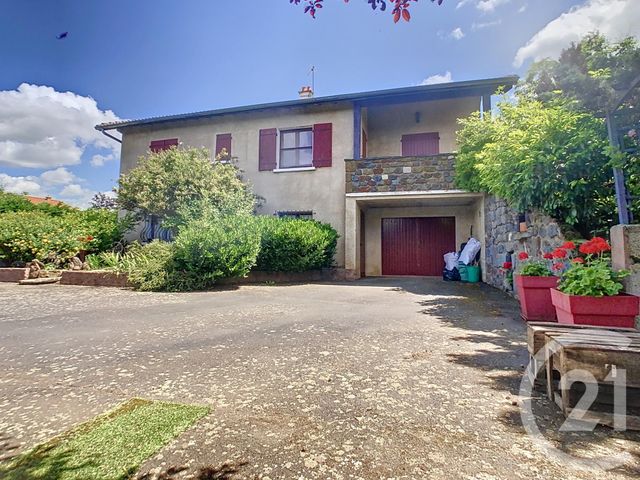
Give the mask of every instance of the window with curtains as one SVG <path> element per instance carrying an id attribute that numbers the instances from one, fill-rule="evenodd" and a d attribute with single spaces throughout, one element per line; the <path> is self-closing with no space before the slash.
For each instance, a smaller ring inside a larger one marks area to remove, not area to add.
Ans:
<path id="1" fill-rule="evenodd" d="M 288 168 L 309 167 L 313 165 L 313 128 L 299 128 L 301 129 L 280 130 L 280 145 L 279 168 L 284 169 Z"/>

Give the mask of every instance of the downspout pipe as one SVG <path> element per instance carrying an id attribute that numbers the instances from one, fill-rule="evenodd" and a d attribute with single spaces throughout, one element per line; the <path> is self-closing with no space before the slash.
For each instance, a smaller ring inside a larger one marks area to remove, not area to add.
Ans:
<path id="1" fill-rule="evenodd" d="M 95 129 L 99 131 L 103 134 L 109 138 L 114 140 L 119 143 L 122 144 L 122 139 L 120 139 L 109 133 L 108 132 L 108 131 L 101 128 L 98 127 L 100 126 L 96 126 Z"/>

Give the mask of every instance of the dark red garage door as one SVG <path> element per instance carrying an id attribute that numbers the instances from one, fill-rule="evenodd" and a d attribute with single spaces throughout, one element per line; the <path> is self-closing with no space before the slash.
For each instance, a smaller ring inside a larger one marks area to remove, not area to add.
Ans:
<path id="1" fill-rule="evenodd" d="M 456 250 L 455 239 L 455 217 L 422 217 L 418 218 L 382 218 L 382 275 L 412 275 L 441 276 L 444 265 L 443 255 L 448 252 Z"/>

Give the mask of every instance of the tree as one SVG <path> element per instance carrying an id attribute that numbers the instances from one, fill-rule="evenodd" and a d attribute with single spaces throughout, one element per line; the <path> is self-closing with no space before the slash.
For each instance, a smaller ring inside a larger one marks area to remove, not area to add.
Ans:
<path id="1" fill-rule="evenodd" d="M 118 206 L 141 217 L 154 215 L 161 218 L 168 227 L 176 227 L 182 225 L 189 219 L 195 218 L 205 213 L 211 215 L 241 213 L 252 213 L 254 205 L 254 198 L 249 188 L 241 181 L 238 170 L 233 163 L 212 161 L 208 150 L 192 148 L 186 149 L 172 148 L 158 153 L 149 153 L 146 157 L 142 157 L 137 167 L 120 177 L 118 189 L 116 189 Z"/>
<path id="2" fill-rule="evenodd" d="M 393 7 L 391 11 L 394 22 L 398 22 L 401 18 L 405 21 L 409 22 L 411 17 L 409 9 L 411 2 L 416 2 L 419 0 L 389 0 Z M 314 19 L 318 9 L 322 9 L 324 5 L 323 0 L 289 0 L 291 4 L 299 5 L 300 3 L 304 3 L 304 12 L 310 14 Z M 384 0 L 366 0 L 370 7 L 374 10 L 380 9 L 380 11 L 385 11 L 387 7 L 387 2 Z M 443 0 L 430 0 L 439 5 L 443 4 Z M 349 2 L 349 0 L 344 0 L 345 4 Z"/>
<path id="3" fill-rule="evenodd" d="M 546 104 L 520 93 L 516 103 L 504 101 L 499 104 L 500 116 L 493 118 L 476 114 L 460 121 L 461 129 L 458 133 L 459 153 L 456 164 L 456 181 L 459 187 L 473 191 L 483 191 L 502 197 L 514 208 L 520 211 L 537 209 L 571 226 L 585 237 L 597 232 L 605 232 L 613 223 L 615 215 L 615 204 L 610 159 L 605 150 L 608 144 L 604 120 L 585 112 L 580 112 L 563 103 Z"/>
<path id="4" fill-rule="evenodd" d="M 118 206 L 115 198 L 106 194 L 107 193 L 99 192 L 92 197 L 90 204 L 90 208 L 97 209 L 116 210 Z"/>
<path id="5" fill-rule="evenodd" d="M 621 93 L 630 87 L 632 82 L 640 73 L 640 47 L 634 38 L 630 37 L 616 43 L 612 43 L 599 33 L 592 33 L 563 51 L 558 60 L 546 59 L 532 65 L 520 89 L 547 104 L 558 100 L 572 100 L 575 108 L 588 111 L 603 118 L 619 97 Z"/>

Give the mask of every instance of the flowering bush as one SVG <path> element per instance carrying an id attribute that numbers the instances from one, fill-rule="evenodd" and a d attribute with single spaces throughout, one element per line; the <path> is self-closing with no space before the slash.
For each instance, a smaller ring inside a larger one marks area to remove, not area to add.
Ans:
<path id="1" fill-rule="evenodd" d="M 71 209 L 62 215 L 51 215 L 42 211 L 25 211 L 0 214 L 0 259 L 6 263 L 27 262 L 35 259 L 58 266 L 62 266 L 80 251 L 100 252 L 110 249 L 131 225 L 130 218 L 118 219 L 117 213 L 103 210 L 90 210 L 82 211 Z"/>
<path id="2" fill-rule="evenodd" d="M 603 257 L 605 253 L 611 250 L 609 243 L 601 237 L 595 237 L 590 240 L 581 244 L 578 251 L 586 256 L 572 258 L 568 267 L 562 277 L 558 289 L 564 293 L 571 295 L 590 296 L 597 297 L 618 295 L 623 288 L 620 280 L 629 274 L 625 271 L 615 271 L 611 268 L 610 261 Z M 565 264 L 555 264 L 560 265 L 560 269 L 565 268 Z M 570 245 L 575 248 L 574 244 Z"/>
<path id="3" fill-rule="evenodd" d="M 25 262 L 37 259 L 45 263 L 50 263 L 60 266 L 74 256 L 78 251 L 87 249 L 91 240 L 86 240 L 89 233 L 85 225 L 79 225 L 71 221 L 71 217 L 65 215 L 53 217 L 40 212 L 17 212 L 0 215 L 0 259 L 10 264 L 16 262 Z"/>
<path id="4" fill-rule="evenodd" d="M 518 260 L 521 262 L 522 266 L 519 270 L 519 275 L 524 276 L 551 276 L 552 274 L 546 261 L 535 258 L 531 258 L 527 251 L 518 252 Z"/>

